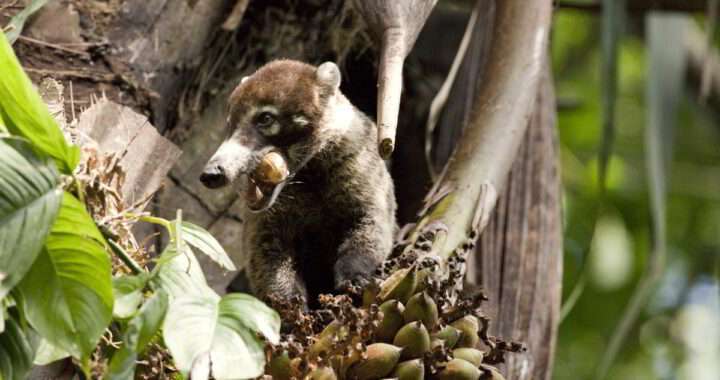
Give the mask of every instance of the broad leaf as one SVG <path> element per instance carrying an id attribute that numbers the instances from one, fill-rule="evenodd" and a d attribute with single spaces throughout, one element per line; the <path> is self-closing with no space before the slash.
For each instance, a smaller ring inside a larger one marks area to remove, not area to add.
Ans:
<path id="1" fill-rule="evenodd" d="M 122 319 L 128 318 L 134 315 L 143 298 L 143 290 L 147 284 L 149 277 L 144 273 L 136 275 L 129 275 L 113 278 L 113 292 L 114 296 L 113 317 Z"/>
<path id="2" fill-rule="evenodd" d="M 46 365 L 61 359 L 71 356 L 70 353 L 52 344 L 45 339 L 42 339 L 39 344 L 35 354 L 33 364 L 38 365 Z"/>
<path id="3" fill-rule="evenodd" d="M 25 142 L 9 139 L 0 139 L 0 301 L 22 279 L 38 255 L 54 221 L 60 204 L 62 192 L 58 188 L 58 174 L 52 161 L 37 159 Z"/>
<path id="4" fill-rule="evenodd" d="M 201 227 L 191 223 L 182 221 L 182 239 L 190 245 L 198 249 L 212 259 L 222 267 L 228 270 L 236 271 L 236 267 L 228 256 L 226 252 L 215 238 L 207 231 Z"/>
<path id="5" fill-rule="evenodd" d="M 32 345 L 29 337 L 18 322 L 14 317 L 10 317 L 6 322 L 5 331 L 0 336 L 0 379 L 5 380 L 24 380 L 32 365 L 33 353 Z"/>
<path id="6" fill-rule="evenodd" d="M 240 294 L 229 294 L 221 299 L 217 297 L 188 296 L 176 298 L 170 305 L 164 325 L 163 332 L 164 340 L 172 355 L 179 370 L 184 374 L 193 373 L 193 379 L 202 379 L 212 375 L 216 380 L 254 378 L 263 373 L 265 356 L 263 348 L 265 344 L 256 337 L 256 333 L 260 331 L 270 342 L 277 342 L 279 338 L 280 320 L 277 313 L 258 300 L 248 295 Z"/>
<path id="7" fill-rule="evenodd" d="M 52 117 L 47 108 L 20 65 L 6 38 L 0 37 L 0 117 L 11 134 L 17 135 L 25 138 L 31 142 L 34 148 L 54 158 L 57 165 L 61 172 L 68 174 L 72 173 L 79 160 L 79 149 L 67 143 L 61 131 Z"/>
<path id="8" fill-rule="evenodd" d="M 159 258 L 158 263 L 154 272 L 156 276 L 154 283 L 156 287 L 164 289 L 173 298 L 191 295 L 202 296 L 206 295 L 218 297 L 216 293 L 208 286 L 200 265 L 191 249 L 186 244 L 182 243 L 177 244 L 173 241 L 168 245 Z"/>
<path id="9" fill-rule="evenodd" d="M 130 380 L 134 378 L 136 360 L 160 328 L 168 307 L 168 295 L 161 288 L 151 297 L 144 304 L 136 316 L 132 318 L 127 327 L 123 336 L 123 345 L 113 356 L 110 363 L 108 375 L 108 379 L 126 379 Z"/>
<path id="10" fill-rule="evenodd" d="M 110 261 L 102 243 L 102 236 L 82 204 L 72 195 L 65 193 L 60 212 L 49 236 L 46 245 L 19 286 L 22 294 L 27 319 L 40 335 L 54 345 L 71 353 L 74 357 L 83 359 L 89 356 L 110 321 L 113 303 Z"/>

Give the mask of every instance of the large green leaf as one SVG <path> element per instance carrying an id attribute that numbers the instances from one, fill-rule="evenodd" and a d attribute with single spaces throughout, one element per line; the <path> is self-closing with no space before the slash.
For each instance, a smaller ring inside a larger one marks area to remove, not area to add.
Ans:
<path id="1" fill-rule="evenodd" d="M 240 294 L 229 294 L 222 298 L 207 296 L 192 296 L 179 297 L 171 302 L 165 321 L 163 331 L 164 340 L 174 359 L 177 367 L 184 374 L 192 372 L 192 379 L 206 379 L 210 374 L 217 379 L 239 379 L 254 378 L 263 373 L 265 357 L 263 349 L 264 345 L 256 336 L 257 331 L 261 333 L 272 342 L 277 342 L 279 338 L 280 319 L 277 313 L 258 300 L 248 295 Z"/>
<path id="2" fill-rule="evenodd" d="M 128 318 L 134 315 L 143 298 L 143 290 L 147 284 L 149 277 L 145 272 L 137 275 L 127 275 L 119 277 L 113 279 L 113 292 L 114 296 L 113 317 L 122 319 Z"/>
<path id="3" fill-rule="evenodd" d="M 110 259 L 104 248 L 101 234 L 81 203 L 72 195 L 65 193 L 60 212 L 48 238 L 46 245 L 19 286 L 22 294 L 27 319 L 40 335 L 54 345 L 70 353 L 77 358 L 87 358 L 93 350 L 101 335 L 110 322 L 113 302 Z"/>
<path id="4" fill-rule="evenodd" d="M 144 303 L 138 314 L 133 317 L 128 324 L 123 336 L 123 345 L 113 356 L 110 363 L 108 374 L 108 378 L 113 380 L 124 379 L 130 380 L 134 378 L 135 368 L 137 358 L 160 328 L 168 307 L 168 297 L 166 292 L 160 289 Z"/>
<path id="5" fill-rule="evenodd" d="M 218 297 L 216 293 L 208 286 L 200 264 L 191 249 L 183 242 L 172 241 L 166 248 L 161 255 L 154 272 L 155 276 L 153 283 L 156 287 L 164 289 L 173 298 L 190 295 L 194 295 L 201 296 L 206 295 Z"/>
<path id="6" fill-rule="evenodd" d="M 12 134 L 24 137 L 32 143 L 33 148 L 54 158 L 58 167 L 63 173 L 70 174 L 79 161 L 79 149 L 67 143 L 61 131 L 29 79 L 23 70 L 6 38 L 0 36 L 0 116 L 8 130 Z"/>
<path id="7" fill-rule="evenodd" d="M 212 259 L 222 267 L 225 269 L 234 271 L 236 268 L 226 252 L 215 238 L 207 231 L 201 227 L 191 223 L 183 221 L 182 224 L 182 237 L 185 242 L 198 249 Z"/>
<path id="8" fill-rule="evenodd" d="M 0 336 L 0 379 L 5 380 L 24 380 L 32 365 L 33 353 L 32 345 L 29 337 L 18 322 L 14 317 L 10 317 L 6 322 L 6 329 Z"/>
<path id="9" fill-rule="evenodd" d="M 0 301 L 21 280 L 35 260 L 43 245 L 57 214 L 61 199 L 62 192 L 58 188 L 58 174 L 52 161 L 38 159 L 32 152 L 27 144 L 20 140 L 7 138 L 0 140 Z"/>

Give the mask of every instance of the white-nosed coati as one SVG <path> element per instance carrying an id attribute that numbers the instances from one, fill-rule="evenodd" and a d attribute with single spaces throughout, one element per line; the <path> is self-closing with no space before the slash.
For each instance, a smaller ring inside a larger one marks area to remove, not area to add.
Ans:
<path id="1" fill-rule="evenodd" d="M 235 180 L 253 172 L 264 155 L 271 151 L 278 151 L 286 158 L 290 171 L 290 179 L 269 190 L 264 189 L 264 203 L 257 212 L 247 209 L 244 216 L 243 248 L 249 261 L 246 268 L 251 288 L 256 295 L 267 300 L 289 300 L 296 296 L 303 296 L 312 303 L 318 294 L 340 289 L 352 282 L 363 282 L 379 265 L 391 251 L 395 224 L 396 205 L 392 180 L 385 164 L 377 150 L 377 128 L 371 120 L 349 102 L 339 89 L 341 77 L 338 67 L 331 61 L 316 67 L 298 61 L 278 60 L 267 64 L 242 81 L 229 97 L 228 137 L 207 164 L 200 179 L 207 186 L 213 188 L 235 183 L 239 186 L 254 186 L 252 182 Z"/>

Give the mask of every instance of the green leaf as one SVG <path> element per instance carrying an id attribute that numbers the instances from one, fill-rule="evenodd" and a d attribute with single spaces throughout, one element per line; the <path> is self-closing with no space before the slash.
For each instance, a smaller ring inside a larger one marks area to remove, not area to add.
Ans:
<path id="1" fill-rule="evenodd" d="M 191 249 L 184 243 L 176 244 L 172 241 L 161 254 L 154 272 L 156 276 L 153 281 L 157 288 L 161 288 L 167 291 L 171 298 L 181 297 L 188 295 L 195 295 L 199 296 L 208 295 L 218 297 L 216 293 L 208 286 L 200 265 Z M 179 246 L 180 252 L 177 251 Z"/>
<path id="2" fill-rule="evenodd" d="M 6 34 L 7 38 L 12 45 L 22 32 L 24 25 L 29 16 L 30 16 L 41 8 L 46 4 L 48 0 L 34 0 L 21 11 L 16 14 L 10 21 L 9 25 L 10 29 Z"/>
<path id="3" fill-rule="evenodd" d="M 177 367 L 183 374 L 193 372 L 193 378 L 205 378 L 211 374 L 216 380 L 252 378 L 262 375 L 265 359 L 263 342 L 256 337 L 256 333 L 260 331 L 270 342 L 277 342 L 279 338 L 280 320 L 277 313 L 255 298 L 244 294 L 229 294 L 221 299 L 217 297 L 188 296 L 176 298 L 170 305 L 165 321 L 163 331 L 164 340 L 174 359 Z"/>
<path id="4" fill-rule="evenodd" d="M 126 379 L 130 380 L 134 378 L 135 369 L 135 365 L 138 355 L 142 353 L 147 345 L 159 330 L 166 313 L 168 306 L 168 296 L 166 292 L 160 289 L 144 304 L 136 316 L 131 319 L 123 336 L 123 345 L 113 356 L 110 363 L 108 374 L 108 378 L 117 380 L 122 379 Z"/>
<path id="5" fill-rule="evenodd" d="M 61 359 L 71 356 L 70 353 L 52 344 L 45 339 L 41 339 L 36 352 L 34 359 L 33 364 L 38 365 L 46 365 Z"/>
<path id="6" fill-rule="evenodd" d="M 29 337 L 18 322 L 14 317 L 10 317 L 6 322 L 6 329 L 0 336 L 0 379 L 5 380 L 24 380 L 32 365 L 33 353 L 32 345 Z"/>
<path id="7" fill-rule="evenodd" d="M 30 268 L 40 251 L 59 210 L 62 193 L 58 188 L 58 174 L 52 161 L 37 158 L 26 143 L 17 139 L 0 139 L 0 301 L 19 282 Z"/>
<path id="8" fill-rule="evenodd" d="M 614 140 L 615 130 L 616 105 L 618 82 L 618 59 L 619 45 L 622 34 L 622 28 L 624 24 L 626 0 L 603 0 L 602 27 L 602 79 L 604 84 L 602 88 L 602 117 L 603 133 L 599 156 L 599 182 L 603 193 L 606 185 L 606 174 Z"/>
<path id="9" fill-rule="evenodd" d="M 71 194 L 65 192 L 60 212 L 48 238 L 46 245 L 19 286 L 21 292 L 27 319 L 40 335 L 54 345 L 69 352 L 78 359 L 86 359 L 90 355 L 103 332 L 110 322 L 113 303 L 110 260 L 102 243 L 102 236 L 82 204 Z"/>
<path id="10" fill-rule="evenodd" d="M 32 143 L 33 148 L 52 157 L 62 173 L 71 174 L 79 160 L 79 148 L 68 144 L 59 128 L 44 103 L 20 65 L 8 41 L 4 38 L 0 38 L 0 117 L 11 134 L 23 137 Z"/>
<path id="11" fill-rule="evenodd" d="M 143 298 L 143 290 L 147 284 L 149 279 L 148 274 L 142 273 L 138 275 L 129 275 L 113 278 L 113 292 L 114 296 L 113 317 L 124 319 L 134 315 Z"/>
<path id="12" fill-rule="evenodd" d="M 185 242 L 201 251 L 225 269 L 233 271 L 237 269 L 225 251 L 216 239 L 206 230 L 201 227 L 191 223 L 182 221 L 182 237 Z"/>

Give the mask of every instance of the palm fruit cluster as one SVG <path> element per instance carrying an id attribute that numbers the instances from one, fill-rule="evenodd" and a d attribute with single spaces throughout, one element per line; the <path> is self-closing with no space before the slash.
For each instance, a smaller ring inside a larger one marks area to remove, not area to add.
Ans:
<path id="1" fill-rule="evenodd" d="M 273 305 L 282 313 L 285 330 L 279 345 L 268 345 L 266 378 L 330 380 L 335 379 L 385 379 L 414 380 L 431 379 L 454 380 L 504 379 L 494 365 L 504 362 L 505 353 L 521 351 L 522 345 L 503 341 L 488 334 L 489 320 L 480 310 L 481 303 L 488 298 L 480 293 L 469 295 L 462 291 L 466 256 L 473 251 L 477 236 L 476 231 L 471 231 L 466 242 L 456 249 L 445 263 L 435 255 L 435 243 L 446 231 L 443 225 L 431 224 L 422 228 L 413 236 L 396 244 L 393 254 L 376 273 L 370 283 L 350 287 L 345 295 L 321 295 L 319 309 L 309 311 L 302 309 L 300 300 Z"/>

